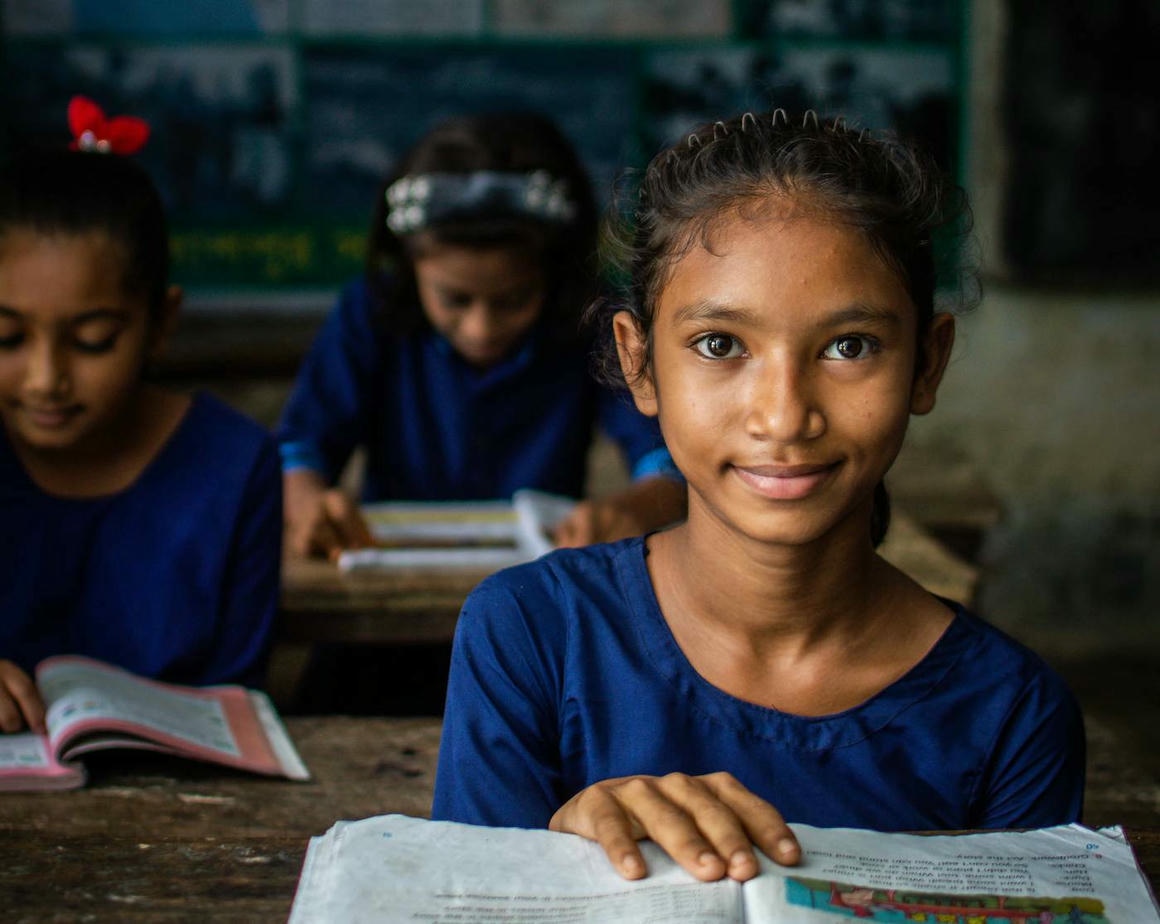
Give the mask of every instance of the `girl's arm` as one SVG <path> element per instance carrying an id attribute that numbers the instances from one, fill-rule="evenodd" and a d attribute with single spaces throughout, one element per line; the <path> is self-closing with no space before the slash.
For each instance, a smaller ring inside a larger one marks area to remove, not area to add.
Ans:
<path id="1" fill-rule="evenodd" d="M 666 475 L 651 475 L 635 481 L 625 489 L 596 499 L 580 501 L 571 514 L 557 526 L 553 534 L 554 543 L 560 547 L 573 547 L 599 542 L 613 541 L 641 534 L 670 524 L 686 516 L 687 490 L 684 480 Z"/>
<path id="2" fill-rule="evenodd" d="M 250 473 L 237 515 L 230 557 L 220 598 L 222 602 L 213 646 L 202 674 L 201 683 L 239 683 L 249 687 L 263 688 L 279 601 L 282 536 L 282 503 L 278 455 L 271 440 L 262 443 Z"/>
<path id="3" fill-rule="evenodd" d="M 494 578 L 488 578 L 469 595 L 463 607 L 455 631 L 432 810 L 432 818 L 492 826 L 544 828 L 562 801 L 562 770 L 559 749 L 562 705 L 557 702 L 558 676 L 565 631 L 552 619 L 530 620 L 521 603 Z"/>
<path id="4" fill-rule="evenodd" d="M 286 542 L 291 553 L 300 557 L 320 556 L 333 559 L 344 549 L 365 547 L 373 544 L 373 537 L 356 501 L 339 488 L 330 488 L 319 473 L 308 468 L 286 470 L 283 475 Z"/>
<path id="5" fill-rule="evenodd" d="M 1031 679 L 1020 698 L 1004 721 L 981 775 L 976 803 L 977 821 L 971 826 L 981 828 L 1036 828 L 1081 821 L 1085 780 L 1086 742 L 1082 713 L 1073 696 L 1059 677 L 1046 669 L 1043 673 Z"/>
<path id="6" fill-rule="evenodd" d="M 362 280 L 348 286 L 321 328 L 303 362 L 276 432 L 284 475 L 287 535 L 292 552 L 329 554 L 333 550 L 363 544 L 364 527 L 355 502 L 333 486 L 365 431 L 366 409 L 380 372 L 381 357 L 372 301 Z"/>

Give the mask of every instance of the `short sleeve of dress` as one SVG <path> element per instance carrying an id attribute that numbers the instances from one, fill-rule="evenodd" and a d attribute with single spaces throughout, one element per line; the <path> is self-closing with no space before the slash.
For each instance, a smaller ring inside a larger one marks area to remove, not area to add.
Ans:
<path id="1" fill-rule="evenodd" d="M 528 600 L 520 600 L 501 582 L 492 577 L 481 584 L 466 600 L 455 633 L 432 813 L 434 818 L 475 824 L 544 828 L 560 803 L 559 719 L 555 689 L 561 682 L 551 664 L 561 662 L 550 655 L 553 648 L 564 643 L 562 630 L 551 620 L 530 621 L 527 613 L 541 609 Z"/>
<path id="2" fill-rule="evenodd" d="M 1086 740 L 1081 710 L 1063 681 L 1043 664 L 1041 672 L 1030 681 L 1001 725 L 975 800 L 977 815 L 975 828 L 1034 828 L 1079 821 L 1082 815 L 1085 778 Z"/>
<path id="3" fill-rule="evenodd" d="M 222 608 L 213 647 L 203 673 L 203 683 L 233 682 L 252 687 L 264 687 L 269 653 L 271 648 L 279 598 L 282 537 L 282 500 L 280 467 L 274 442 L 268 436 L 261 444 L 249 475 L 239 509 L 225 584 L 222 589 Z"/>

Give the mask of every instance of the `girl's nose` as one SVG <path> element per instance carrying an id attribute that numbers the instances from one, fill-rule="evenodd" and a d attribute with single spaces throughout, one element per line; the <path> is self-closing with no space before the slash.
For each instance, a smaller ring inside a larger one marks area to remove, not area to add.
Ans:
<path id="1" fill-rule="evenodd" d="M 30 351 L 25 376 L 25 389 L 33 395 L 56 396 L 65 393 L 69 386 L 69 374 L 68 365 L 60 349 L 50 343 L 43 343 L 33 347 Z"/>
<path id="2" fill-rule="evenodd" d="M 460 331 L 466 338 L 477 342 L 490 340 L 495 326 L 494 314 L 486 304 L 481 302 L 474 302 L 464 316 L 460 324 Z"/>
<path id="3" fill-rule="evenodd" d="M 767 359 L 761 361 L 753 386 L 748 417 L 748 430 L 753 437 L 781 443 L 792 443 L 816 438 L 825 431 L 825 417 L 818 403 L 807 371 L 800 363 L 786 359 Z"/>

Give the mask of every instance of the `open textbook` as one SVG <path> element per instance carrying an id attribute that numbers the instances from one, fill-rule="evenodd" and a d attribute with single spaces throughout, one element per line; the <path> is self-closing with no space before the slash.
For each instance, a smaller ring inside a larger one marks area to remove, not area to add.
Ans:
<path id="1" fill-rule="evenodd" d="M 29 732 L 0 735 L 0 790 L 65 789 L 82 786 L 86 780 L 85 768 L 77 759 L 86 753 L 113 748 L 131 748 L 152 750 L 264 774 L 304 781 L 310 777 L 267 695 L 238 686 L 185 687 L 148 680 L 102 662 L 78 656 L 57 656 L 43 660 L 36 669 L 36 681 L 47 708 L 47 737 Z"/>
<path id="2" fill-rule="evenodd" d="M 528 489 L 515 491 L 512 500 L 477 501 L 389 502 L 364 505 L 362 511 L 376 543 L 376 547 L 342 552 L 337 562 L 341 570 L 406 568 L 456 568 L 491 571 L 532 560 L 554 548 L 549 532 L 572 511 L 576 502 L 569 498 Z"/>
<path id="3" fill-rule="evenodd" d="M 597 844 L 576 836 L 545 831 L 481 827 L 387 815 L 334 825 L 326 834 L 310 841 L 289 924 L 383 922 L 553 924 L 644 922 L 652 924 L 834 924 L 843 920 L 963 924 L 1153 924 L 1160 921 L 1152 895 L 1120 828 L 1093 830 L 1075 824 L 1034 831 L 922 836 L 792 825 L 803 847 L 803 861 L 798 867 L 779 867 L 761 855 L 761 874 L 747 882 L 697 882 L 650 842 L 642 844 L 651 874 L 635 883 L 620 879 Z"/>

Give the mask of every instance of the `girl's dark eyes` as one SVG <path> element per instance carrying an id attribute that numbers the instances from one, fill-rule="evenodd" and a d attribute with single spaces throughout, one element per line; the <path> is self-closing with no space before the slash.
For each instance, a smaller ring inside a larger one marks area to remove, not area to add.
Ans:
<path id="1" fill-rule="evenodd" d="M 862 335 L 843 335 L 832 341 L 823 352 L 822 356 L 827 359 L 840 360 L 853 360 L 862 359 L 880 350 L 880 344 L 873 338 Z"/>
<path id="2" fill-rule="evenodd" d="M 101 339 L 91 339 L 73 338 L 71 344 L 74 349 L 87 354 L 101 354 L 111 351 L 115 346 L 119 335 L 115 334 Z M 0 349 L 9 350 L 18 348 L 26 341 L 23 333 L 13 335 L 7 336 L 0 336 Z"/>
<path id="3" fill-rule="evenodd" d="M 734 358 L 742 355 L 743 351 L 739 340 L 729 335 L 718 333 L 711 333 L 703 336 L 694 342 L 693 346 L 700 355 L 712 359 L 721 359 Z"/>
<path id="4" fill-rule="evenodd" d="M 460 309 L 468 307 L 471 302 L 471 296 L 458 293 L 443 293 L 441 299 L 445 307 L 453 309 Z"/>
<path id="5" fill-rule="evenodd" d="M 117 336 L 113 335 L 99 340 L 90 340 L 78 338 L 74 339 L 73 346 L 81 352 L 92 354 L 100 354 L 110 351 L 116 344 Z"/>

